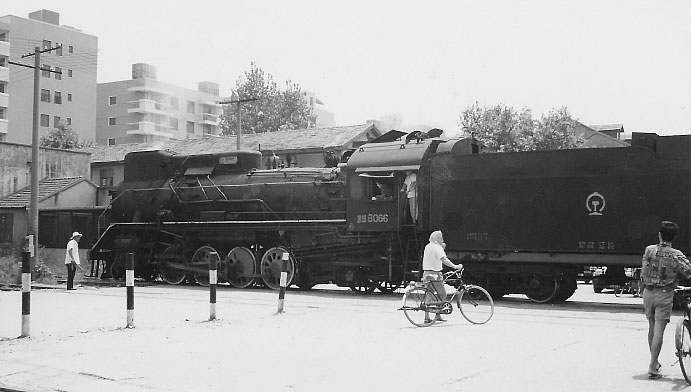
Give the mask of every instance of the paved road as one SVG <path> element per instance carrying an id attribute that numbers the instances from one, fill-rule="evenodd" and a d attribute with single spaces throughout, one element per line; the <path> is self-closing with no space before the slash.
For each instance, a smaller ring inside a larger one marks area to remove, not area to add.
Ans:
<path id="1" fill-rule="evenodd" d="M 662 358 L 664 379 L 653 381 L 647 379 L 646 323 L 643 317 L 641 300 L 628 295 L 618 299 L 611 294 L 594 294 L 590 285 L 581 285 L 572 300 L 560 305 L 534 305 L 518 295 L 497 303 L 495 316 L 488 325 L 472 326 L 458 314 L 449 315 L 449 322 L 427 328 L 414 328 L 397 309 L 400 296 L 362 296 L 330 291 L 305 292 L 291 291 L 286 295 L 285 314 L 276 315 L 277 293 L 265 290 L 219 289 L 217 311 L 220 321 L 209 322 L 208 291 L 199 287 L 136 287 L 135 329 L 122 329 L 126 322 L 125 289 L 82 287 L 79 291 L 43 290 L 32 292 L 31 339 L 15 339 L 20 330 L 21 295 L 17 291 L 0 293 L 0 388 L 33 391 L 268 391 L 339 391 L 402 390 L 471 391 L 675 391 L 687 388 L 673 356 L 673 328 L 668 328 Z"/>

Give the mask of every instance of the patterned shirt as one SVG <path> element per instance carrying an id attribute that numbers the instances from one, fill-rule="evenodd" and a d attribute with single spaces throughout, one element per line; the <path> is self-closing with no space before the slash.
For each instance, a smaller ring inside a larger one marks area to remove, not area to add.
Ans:
<path id="1" fill-rule="evenodd" d="M 646 248 L 643 256 L 641 274 L 642 283 L 647 286 L 668 287 L 678 286 L 679 274 L 686 276 L 687 278 L 691 277 L 691 264 L 684 254 L 667 243 L 663 242 L 657 245 L 651 245 Z"/>

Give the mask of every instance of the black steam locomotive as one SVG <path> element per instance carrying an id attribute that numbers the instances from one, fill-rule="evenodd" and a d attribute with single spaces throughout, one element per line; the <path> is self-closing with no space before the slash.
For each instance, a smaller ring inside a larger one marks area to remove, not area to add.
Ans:
<path id="1" fill-rule="evenodd" d="M 638 267 L 644 246 L 656 242 L 660 220 L 676 220 L 685 232 L 674 244 L 688 254 L 691 236 L 689 197 L 691 193 L 690 136 L 660 136 L 653 134 L 634 134 L 631 147 L 508 153 L 491 153 L 473 138 L 447 139 L 417 133 L 393 141 L 373 142 L 359 147 L 338 168 L 284 168 L 261 170 L 261 152 L 236 150 L 221 154 L 182 156 L 165 151 L 133 152 L 125 157 L 125 177 L 111 206 L 112 223 L 92 248 L 92 257 L 106 260 L 118 276 L 127 253 L 134 253 L 137 275 L 150 279 L 158 277 L 173 285 L 190 280 L 207 285 L 209 258 L 219 256 L 218 280 L 242 289 L 260 283 L 276 290 L 279 286 L 283 252 L 289 253 L 288 282 L 304 290 L 321 283 L 334 283 L 359 292 L 392 291 L 419 275 L 421 252 L 431 231 L 443 230 L 449 258 L 465 263 L 468 278 L 484 286 L 496 297 L 511 293 L 523 293 L 535 302 L 564 301 L 575 292 L 577 275 L 586 266 Z M 418 220 L 412 221 L 405 195 L 400 192 L 407 170 L 416 171 L 418 188 Z"/>

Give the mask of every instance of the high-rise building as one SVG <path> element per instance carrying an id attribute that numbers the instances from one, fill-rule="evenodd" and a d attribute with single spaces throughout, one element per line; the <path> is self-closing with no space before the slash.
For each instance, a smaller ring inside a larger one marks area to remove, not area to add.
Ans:
<path id="1" fill-rule="evenodd" d="M 197 91 L 161 82 L 156 79 L 156 68 L 148 64 L 138 63 L 132 65 L 132 79 L 98 84 L 97 102 L 96 107 L 97 113 L 96 144 L 113 145 L 127 143 L 155 142 L 170 139 L 180 139 L 200 138 L 206 135 L 218 135 L 220 131 L 220 117 L 222 113 L 221 98 L 219 94 L 219 85 L 211 82 L 199 82 Z"/>
<path id="2" fill-rule="evenodd" d="M 94 103 L 96 98 L 98 41 L 97 37 L 82 32 L 70 26 L 61 26 L 59 22 L 59 13 L 47 10 L 40 10 L 29 14 L 27 18 L 8 15 L 0 17 L 0 141 L 27 144 L 32 144 L 34 81 L 34 70 L 24 66 L 10 64 L 10 61 L 34 67 L 34 56 L 22 57 L 34 53 L 36 47 L 41 50 L 57 48 L 40 54 L 40 71 L 39 135 L 43 136 L 63 122 L 68 125 L 83 139 L 93 139 L 95 135 L 96 113 Z"/>
<path id="3" fill-rule="evenodd" d="M 335 117 L 334 113 L 330 111 L 326 105 L 317 97 L 315 92 L 303 91 L 303 96 L 307 104 L 313 109 L 313 113 L 316 117 L 316 127 L 327 127 L 336 125 Z"/>

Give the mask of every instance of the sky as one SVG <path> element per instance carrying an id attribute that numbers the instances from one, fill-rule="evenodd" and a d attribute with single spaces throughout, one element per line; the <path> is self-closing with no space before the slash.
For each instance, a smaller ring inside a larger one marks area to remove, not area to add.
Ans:
<path id="1" fill-rule="evenodd" d="M 60 22 L 98 37 L 98 83 L 131 79 L 131 64 L 142 62 L 156 66 L 158 80 L 196 90 L 199 80 L 219 83 L 221 96 L 227 96 L 253 62 L 283 87 L 288 79 L 315 93 L 335 115 L 337 125 L 354 125 L 396 114 L 400 115 L 405 125 L 426 125 L 458 134 L 460 113 L 475 102 L 485 106 L 503 104 L 517 109 L 530 108 L 536 117 L 564 106 L 583 124 L 623 124 L 626 132 L 655 132 L 662 135 L 691 133 L 691 0 L 501 0 L 399 1 L 355 0 L 334 2 L 305 0 L 160 1 L 154 0 L 99 2 L 80 0 L 9 1 L 0 6 L 0 14 L 26 17 L 34 10 L 47 9 L 60 13 Z"/>

